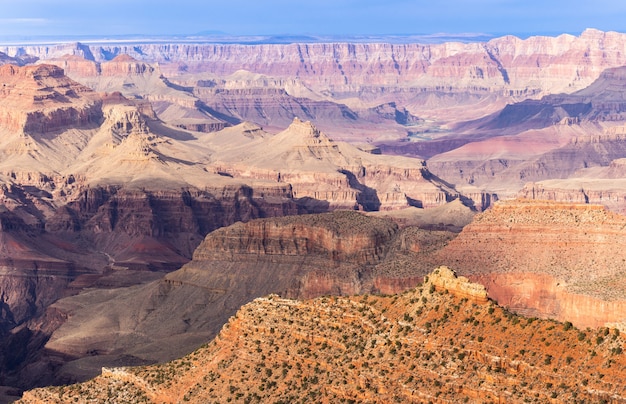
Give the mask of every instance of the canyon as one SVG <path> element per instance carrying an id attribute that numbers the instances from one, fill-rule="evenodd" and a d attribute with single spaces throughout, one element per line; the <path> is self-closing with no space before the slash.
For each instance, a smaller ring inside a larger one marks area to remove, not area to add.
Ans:
<path id="1" fill-rule="evenodd" d="M 350 295 L 364 293 L 396 293 L 412 287 L 435 265 L 433 254 L 455 236 L 447 231 L 423 230 L 413 226 L 401 228 L 390 219 L 370 217 L 355 211 L 337 211 L 328 213 L 253 220 L 218 229 L 209 234 L 197 248 L 190 262 L 158 279 L 132 286 L 116 284 L 114 275 L 104 276 L 99 282 L 109 287 L 92 289 L 75 296 L 63 298 L 49 306 L 46 316 L 56 315 L 65 321 L 56 323 L 48 340 L 39 352 L 9 376 L 26 385 L 30 383 L 71 383 L 98 375 L 103 366 L 116 366 L 125 361 L 136 364 L 161 362 L 182 356 L 215 336 L 223 324 L 244 304 L 271 293 L 295 299 L 303 299 L 327 295 Z"/>
<path id="2" fill-rule="evenodd" d="M 516 197 L 531 182 L 546 188 L 544 181 L 570 179 L 579 184 L 580 170 L 611 165 L 612 161 L 625 157 L 620 133 L 623 122 L 620 94 L 622 94 L 625 34 L 588 29 L 578 36 L 516 38 L 511 35 L 480 43 L 404 44 L 381 43 L 233 44 L 66 44 L 50 46 L 0 46 L 8 58 L 38 58 L 40 63 L 51 63 L 64 69 L 68 76 L 97 91 L 119 91 L 127 97 L 148 100 L 159 118 L 177 127 L 202 132 L 211 132 L 250 121 L 274 134 L 288 128 L 295 118 L 310 122 L 335 141 L 345 140 L 361 148 L 397 155 L 417 157 L 427 161 L 429 171 L 475 201 L 479 210 L 499 198 Z M 605 205 L 617 211 L 625 209 L 623 203 L 613 200 Z M 563 192 L 572 184 L 547 195 L 577 198 Z M 611 195 L 624 190 L 611 188 Z M 597 190 L 606 185 L 595 183 Z"/>
<path id="3" fill-rule="evenodd" d="M 81 382 L 106 370 L 97 383 L 137 381 L 140 390 L 151 381 L 119 366 L 161 363 L 182 357 L 208 341 L 247 339 L 219 329 L 240 319 L 249 303 L 259 312 L 303 305 L 319 305 L 319 296 L 375 295 L 381 309 L 397 311 L 390 299 L 421 300 L 427 289 L 387 298 L 415 287 L 435 268 L 445 264 L 460 276 L 430 277 L 439 306 L 408 307 L 425 312 L 430 324 L 442 307 L 471 304 L 482 312 L 496 310 L 512 322 L 514 314 L 555 320 L 570 324 L 589 337 L 601 327 L 625 331 L 622 232 L 626 210 L 625 147 L 626 35 L 588 29 L 579 36 L 517 38 L 508 36 L 481 43 L 406 44 L 390 43 L 198 44 L 82 44 L 0 46 L 0 383 L 16 393 L 36 386 Z M 485 389 L 471 383 L 461 391 L 423 389 L 426 399 L 464 394 L 472 399 L 549 398 L 553 393 L 572 400 L 575 392 L 589 399 L 622 397 L 619 383 L 577 389 L 559 375 L 560 389 L 521 386 L 507 378 L 516 391 L 500 391 L 483 372 Z M 364 385 L 312 393 L 358 400 L 375 397 Z M 585 379 L 592 364 L 610 368 L 614 358 L 608 352 L 622 345 L 612 342 L 601 355 L 607 363 L 587 358 Z M 152 388 L 141 391 L 153 399 L 179 400 L 182 396 Z M 537 369 L 527 371 L 547 384 L 556 381 Z M 377 394 L 409 392 L 377 384 Z M 557 323 L 539 322 L 541 333 Z M 443 332 L 449 338 L 458 338 L 459 329 Z M 491 334 L 510 334 L 492 324 Z M 357 298 L 335 300 L 352 306 Z M 216 384 L 224 398 L 226 385 Z M 198 391 L 196 398 L 212 394 Z"/>
<path id="4" fill-rule="evenodd" d="M 189 352 L 199 345 L 214 338 L 223 324 L 243 305 L 259 297 L 275 294 L 285 298 L 302 300 L 321 296 L 384 295 L 400 293 L 413 288 L 438 265 L 446 264 L 460 275 L 431 279 L 434 289 L 440 291 L 456 289 L 456 296 L 484 304 L 491 301 L 512 312 L 532 318 L 554 319 L 572 324 L 581 330 L 607 327 L 624 332 L 626 321 L 621 257 L 624 217 L 598 205 L 568 204 L 545 201 L 520 200 L 499 202 L 488 210 L 475 216 L 458 235 L 449 231 L 424 229 L 412 224 L 397 224 L 396 219 L 349 211 L 253 220 L 218 229 L 209 234 L 194 252 L 193 259 L 180 269 L 141 285 L 119 285 L 64 298 L 50 305 L 46 315 L 64 319 L 49 330 L 50 336 L 37 356 L 31 357 L 11 376 L 23 381 L 45 369 L 37 378 L 41 383 L 66 384 L 97 376 L 103 368 L 128 363 L 137 365 L 172 360 Z M 458 212 L 448 216 L 456 220 Z"/>
<path id="5" fill-rule="evenodd" d="M 0 171 L 2 203 L 2 298 L 0 376 L 2 384 L 23 389 L 34 384 L 81 380 L 86 376 L 83 367 L 98 369 L 104 357 L 118 348 L 105 346 L 116 333 L 90 343 L 83 341 L 68 351 L 67 345 L 54 346 L 51 335 L 71 318 L 73 309 L 64 308 L 72 295 L 90 307 L 102 299 L 87 291 L 94 289 L 107 296 L 129 287 L 142 287 L 158 280 L 171 287 L 164 275 L 186 264 L 204 237 L 213 230 L 249 219 L 321 212 L 343 208 L 363 210 L 438 207 L 462 196 L 452 187 L 430 174 L 423 160 L 413 158 L 393 159 L 327 137 L 310 123 L 296 119 L 282 134 L 272 135 L 253 124 L 221 125 L 218 132 L 190 132 L 179 124 L 162 121 L 153 108 L 153 102 L 132 94 L 115 91 L 96 91 L 67 77 L 59 66 L 44 64 L 23 66 L 5 65 L 0 68 L 2 84 Z M 161 85 L 170 106 L 184 104 L 185 93 L 170 87 L 148 66 L 123 57 L 95 70 L 99 74 L 123 75 L 133 82 L 148 77 Z M 196 333 L 164 331 L 163 339 L 185 337 L 165 355 L 184 354 L 212 335 L 227 317 L 214 316 Z M 127 359 L 147 363 L 159 360 L 157 344 L 142 340 L 146 354 L 111 355 L 114 364 Z M 95 368 L 79 363 L 75 372 L 67 362 L 97 356 Z M 226 306 L 232 310 L 249 301 L 241 296 Z M 394 289 L 394 282 L 380 278 L 378 287 Z M 292 164 L 275 164 L 288 155 L 293 155 Z M 126 338 L 119 338 L 122 349 L 131 350 Z M 146 288 L 147 296 L 159 296 L 160 285 L 156 292 Z M 115 81 L 106 89 L 115 89 L 120 81 Z M 124 326 L 119 330 L 122 335 L 130 331 Z M 254 297 L 266 292 L 262 289 L 254 292 Z M 145 327 L 162 326 L 158 321 Z M 195 100 L 187 108 L 197 108 Z"/>

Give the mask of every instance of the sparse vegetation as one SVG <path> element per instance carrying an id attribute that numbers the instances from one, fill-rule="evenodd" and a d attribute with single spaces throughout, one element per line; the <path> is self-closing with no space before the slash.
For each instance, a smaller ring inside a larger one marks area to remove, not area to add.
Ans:
<path id="1" fill-rule="evenodd" d="M 323 401 L 338 402 L 384 401 L 399 402 L 444 400 L 455 402 L 472 401 L 477 393 L 486 401 L 539 402 L 555 399 L 566 401 L 585 400 L 597 402 L 625 388 L 623 374 L 626 364 L 626 355 L 621 354 L 624 341 L 618 333 L 600 329 L 594 336 L 602 339 L 591 352 L 586 335 L 594 335 L 592 330 L 570 332 L 574 326 L 536 319 L 525 319 L 490 303 L 481 303 L 465 298 L 457 298 L 452 289 L 447 293 L 430 293 L 430 284 L 398 296 L 338 297 L 299 302 L 272 297 L 257 300 L 241 309 L 218 338 L 186 357 L 161 365 L 113 370 L 89 383 L 34 391 L 28 394 L 57 401 L 89 396 L 105 401 L 157 402 L 170 400 L 189 402 L 275 402 L 282 403 Z M 580 383 L 571 380 L 573 373 L 577 378 L 585 376 Z"/>

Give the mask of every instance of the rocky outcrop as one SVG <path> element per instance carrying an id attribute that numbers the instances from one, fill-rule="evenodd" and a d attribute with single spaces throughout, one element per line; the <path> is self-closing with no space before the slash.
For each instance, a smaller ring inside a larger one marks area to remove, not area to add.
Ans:
<path id="1" fill-rule="evenodd" d="M 95 95 L 87 88 L 70 80 L 64 75 L 63 70 L 55 66 L 47 65 L 18 67 L 13 65 L 5 65 L 0 68 L 0 81 L 2 85 L 0 96 L 3 106 L 0 110 L 0 125 L 13 132 L 23 132 L 29 134 L 47 133 L 73 126 L 84 126 L 97 124 L 101 119 L 101 103 Z"/>
<path id="2" fill-rule="evenodd" d="M 480 302 L 445 291 L 439 292 L 431 279 L 445 280 L 465 290 L 481 290 L 481 286 L 459 279 L 440 269 L 441 274 L 430 274 L 424 285 L 400 295 L 384 296 L 323 297 L 305 301 L 293 301 L 273 295 L 259 298 L 244 306 L 225 324 L 216 338 L 185 357 L 160 365 L 129 367 L 105 367 L 96 379 L 79 385 L 43 388 L 26 392 L 20 403 L 69 402 L 87 396 L 100 400 L 159 403 L 191 402 L 202 403 L 218 400 L 292 401 L 307 397 L 320 402 L 429 402 L 489 401 L 521 403 L 535 400 L 547 402 L 582 400 L 624 402 L 624 339 L 614 330 L 605 329 L 581 331 L 566 323 L 520 317 L 488 301 Z"/>
<path id="3" fill-rule="evenodd" d="M 369 211 L 393 209 L 410 206 L 429 208 L 442 205 L 460 196 L 455 190 L 429 172 L 422 160 L 377 155 L 365 152 L 344 142 L 335 142 L 309 122 L 302 122 L 297 117 L 287 129 L 264 142 L 247 148 L 248 157 L 222 155 L 220 159 L 213 163 L 215 172 L 227 173 L 236 178 L 252 178 L 291 184 L 295 197 L 330 201 L 331 207 L 354 208 Z"/>
<path id="4" fill-rule="evenodd" d="M 104 366 L 132 356 L 139 363 L 169 360 L 190 351 L 204 340 L 213 337 L 228 318 L 242 305 L 257 297 L 272 293 L 293 298 L 307 298 L 325 295 L 349 295 L 366 292 L 393 293 L 414 287 L 435 264 L 431 257 L 454 236 L 450 233 L 420 230 L 412 227 L 401 229 L 390 220 L 369 217 L 355 211 L 339 211 L 331 213 L 256 220 L 219 229 L 209 234 L 194 252 L 193 260 L 160 280 L 141 286 L 104 291 L 97 290 L 61 300 L 50 307 L 68 317 L 68 321 L 54 332 L 46 346 L 50 352 L 64 353 L 65 361 L 77 360 L 64 366 L 59 372 L 45 376 L 46 380 L 70 382 L 94 376 Z M 44 355 L 30 366 L 59 366 L 59 358 Z M 117 260 L 115 265 L 129 265 Z"/>
<path id="5" fill-rule="evenodd" d="M 433 285 L 436 290 L 440 291 L 444 291 L 460 298 L 465 298 L 483 305 L 488 302 L 487 292 L 484 286 L 479 283 L 472 283 L 465 277 L 458 277 L 454 271 L 445 266 L 441 266 L 428 275 L 425 282 L 425 286 Z"/>
<path id="6" fill-rule="evenodd" d="M 609 323 L 620 323 L 626 320 L 626 305 L 621 263 L 626 257 L 621 246 L 626 235 L 623 230 L 626 224 L 626 219 L 622 216 L 608 212 L 603 206 L 542 201 L 519 200 L 506 202 L 499 202 L 487 211 L 475 217 L 474 222 L 464 228 L 460 235 L 441 251 L 440 262 L 456 269 L 459 273 L 486 286 L 489 296 L 519 312 L 529 315 L 567 320 L 581 327 L 595 327 Z"/>

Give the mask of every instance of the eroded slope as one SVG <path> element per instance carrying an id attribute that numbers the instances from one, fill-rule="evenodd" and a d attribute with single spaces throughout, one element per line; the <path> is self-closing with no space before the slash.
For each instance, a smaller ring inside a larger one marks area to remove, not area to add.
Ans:
<path id="1" fill-rule="evenodd" d="M 102 375 L 87 383 L 29 391 L 23 396 L 22 403 L 107 401 L 164 402 L 209 402 L 225 400 L 239 402 L 293 402 L 298 400 L 322 402 L 357 401 L 382 402 L 448 402 L 479 401 L 534 402 L 584 400 L 621 402 L 625 399 L 624 369 L 626 358 L 623 353 L 624 341 L 614 329 L 578 330 L 569 324 L 516 316 L 487 300 L 484 288 L 454 275 L 448 268 L 441 267 L 428 276 L 420 287 L 396 296 L 326 297 L 299 302 L 271 296 L 257 299 L 239 310 L 214 340 L 186 357 L 165 364 L 146 367 L 103 369 Z"/>

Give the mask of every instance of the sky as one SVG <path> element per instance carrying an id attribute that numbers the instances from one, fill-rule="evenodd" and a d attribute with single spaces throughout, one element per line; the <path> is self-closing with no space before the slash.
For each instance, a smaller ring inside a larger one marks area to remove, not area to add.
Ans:
<path id="1" fill-rule="evenodd" d="M 626 32 L 626 1 L 618 0 L 305 0 L 90 0 L 0 0 L 0 37 L 68 36 L 169 35 L 191 35 L 203 32 L 219 32 L 232 35 L 408 35 L 446 33 L 451 34 L 480 33 L 500 35 L 556 34 L 565 33 L 578 34 L 588 27 L 608 31 Z"/>

